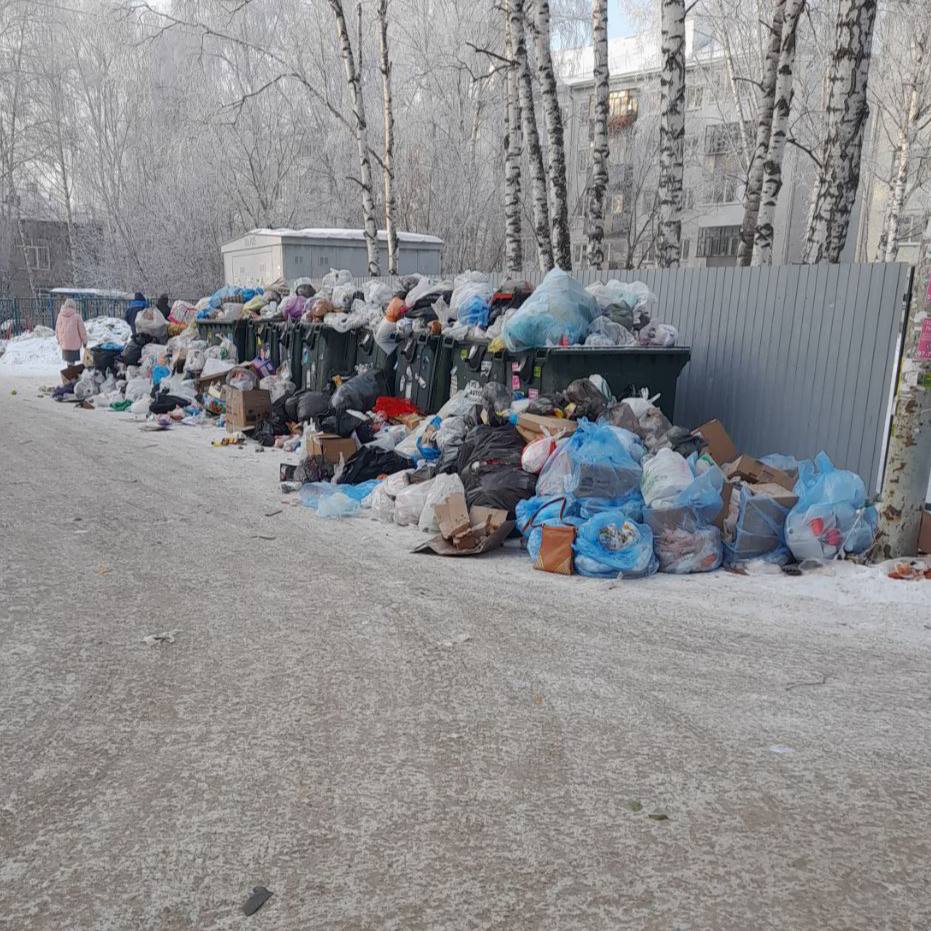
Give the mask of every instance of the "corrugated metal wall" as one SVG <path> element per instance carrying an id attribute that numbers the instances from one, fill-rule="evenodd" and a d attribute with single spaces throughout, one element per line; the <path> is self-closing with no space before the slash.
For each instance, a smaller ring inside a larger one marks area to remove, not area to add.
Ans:
<path id="1" fill-rule="evenodd" d="M 804 457 L 825 449 L 837 465 L 855 470 L 874 488 L 880 475 L 890 396 L 897 362 L 896 353 L 912 278 L 911 265 L 868 264 L 594 272 L 576 273 L 584 284 L 611 278 L 644 281 L 658 296 L 656 320 L 675 324 L 680 331 L 680 345 L 692 346 L 692 358 L 679 380 L 675 422 L 691 427 L 717 416 L 742 450 L 757 456 L 776 451 Z M 540 283 L 542 272 L 529 275 L 532 284 Z"/>

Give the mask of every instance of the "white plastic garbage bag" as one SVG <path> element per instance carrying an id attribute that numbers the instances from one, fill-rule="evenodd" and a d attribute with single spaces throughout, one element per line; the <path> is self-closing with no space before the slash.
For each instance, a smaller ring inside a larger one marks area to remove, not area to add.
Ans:
<path id="1" fill-rule="evenodd" d="M 395 523 L 402 526 L 418 524 L 422 513 L 426 504 L 429 493 L 436 479 L 432 479 L 428 481 L 406 486 L 395 498 Z"/>
<path id="2" fill-rule="evenodd" d="M 457 493 L 465 494 L 465 490 L 461 480 L 457 474 L 438 474 L 429 484 L 430 488 L 420 515 L 419 524 L 420 531 L 431 533 L 439 533 L 439 528 L 435 513 L 435 505 L 445 500 L 449 495 Z"/>
<path id="3" fill-rule="evenodd" d="M 641 491 L 647 507 L 661 507 L 671 502 L 687 487 L 692 483 L 694 477 L 686 459 L 671 449 L 665 448 L 659 450 L 656 454 L 644 460 L 642 464 L 643 472 L 641 483 Z"/>
<path id="4" fill-rule="evenodd" d="M 394 296 L 394 290 L 385 283 L 373 280 L 368 282 L 363 289 L 365 303 L 378 305 L 383 310 Z"/>

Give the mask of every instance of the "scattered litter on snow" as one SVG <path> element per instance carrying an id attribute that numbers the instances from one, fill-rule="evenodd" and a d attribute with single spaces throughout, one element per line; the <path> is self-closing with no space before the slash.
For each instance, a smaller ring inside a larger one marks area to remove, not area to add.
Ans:
<path id="1" fill-rule="evenodd" d="M 244 914 L 248 916 L 253 914 L 259 910 L 268 900 L 274 894 L 264 886 L 254 886 L 251 894 L 242 908 Z"/>
<path id="2" fill-rule="evenodd" d="M 772 745 L 768 748 L 770 752 L 778 754 L 790 754 L 795 752 L 793 748 L 785 745 L 775 744 L 777 745 Z"/>
<path id="3" fill-rule="evenodd" d="M 175 640 L 175 635 L 180 633 L 180 629 L 173 629 L 173 630 L 151 635 L 144 637 L 142 642 L 149 646 L 155 646 L 164 643 L 174 644 Z"/>

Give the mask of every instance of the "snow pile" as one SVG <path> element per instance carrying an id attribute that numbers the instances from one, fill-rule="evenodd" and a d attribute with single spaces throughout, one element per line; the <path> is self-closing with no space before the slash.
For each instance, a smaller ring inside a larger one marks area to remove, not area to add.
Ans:
<path id="1" fill-rule="evenodd" d="M 131 332 L 129 325 L 123 320 L 111 317 L 96 317 L 85 322 L 86 331 L 89 345 L 93 345 L 111 340 L 124 345 L 130 338 Z"/>
<path id="2" fill-rule="evenodd" d="M 52 333 L 45 327 L 37 327 L 35 331 L 22 334 L 9 341 L 0 359 L 0 371 L 10 374 L 43 376 L 56 375 L 64 365 L 58 345 L 54 335 L 41 335 L 42 331 Z"/>

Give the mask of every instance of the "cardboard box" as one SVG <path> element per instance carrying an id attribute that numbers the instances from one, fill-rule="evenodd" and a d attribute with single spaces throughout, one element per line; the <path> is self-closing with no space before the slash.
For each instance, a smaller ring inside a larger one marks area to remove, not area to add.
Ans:
<path id="1" fill-rule="evenodd" d="M 507 511 L 477 506 L 467 511 L 463 494 L 454 494 L 435 506 L 435 511 L 441 530 L 440 535 L 414 548 L 414 552 L 429 552 L 446 556 L 463 556 L 478 555 L 501 546 L 513 529 L 515 522 L 508 520 Z"/>
<path id="2" fill-rule="evenodd" d="M 727 479 L 738 478 L 752 485 L 776 484 L 791 492 L 794 488 L 796 481 L 795 477 L 789 473 L 769 466 L 751 456 L 743 455 L 723 469 Z"/>
<path id="3" fill-rule="evenodd" d="M 577 422 L 563 418 L 528 414 L 524 413 L 518 416 L 516 429 L 528 444 L 546 435 L 557 437 L 564 436 L 574 433 L 577 427 Z"/>
<path id="4" fill-rule="evenodd" d="M 719 420 L 713 419 L 692 431 L 692 435 L 700 437 L 705 443 L 712 458 L 720 466 L 732 462 L 738 458 L 738 449 Z"/>
<path id="5" fill-rule="evenodd" d="M 924 555 L 931 555 L 931 511 L 925 510 L 922 516 L 919 533 L 918 546 L 918 553 Z"/>
<path id="6" fill-rule="evenodd" d="M 259 389 L 245 391 L 227 386 L 225 390 L 226 412 L 226 427 L 228 432 L 233 433 L 254 428 L 257 422 L 271 412 L 271 400 L 269 391 Z"/>
<path id="7" fill-rule="evenodd" d="M 415 414 L 407 414 L 392 419 L 392 421 L 403 425 L 409 430 L 415 431 L 424 418 L 419 415 Z"/>
<path id="8" fill-rule="evenodd" d="M 341 458 L 347 460 L 358 450 L 354 438 L 344 438 L 335 434 L 325 433 L 310 433 L 307 439 L 306 448 L 307 456 L 313 458 L 322 457 L 327 464 L 338 465 Z"/>
<path id="9" fill-rule="evenodd" d="M 84 365 L 80 363 L 65 366 L 60 373 L 63 385 L 66 385 L 73 381 L 78 379 L 85 369 Z"/>

